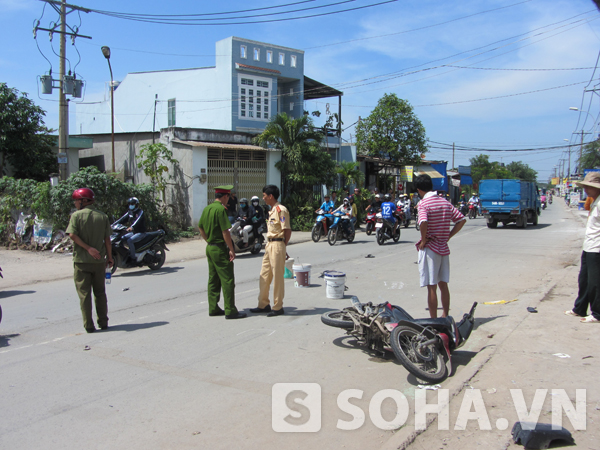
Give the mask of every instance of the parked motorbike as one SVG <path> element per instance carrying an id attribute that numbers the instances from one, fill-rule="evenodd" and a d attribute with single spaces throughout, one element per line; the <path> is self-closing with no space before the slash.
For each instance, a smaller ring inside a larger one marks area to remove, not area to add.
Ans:
<path id="1" fill-rule="evenodd" d="M 395 227 L 395 226 L 392 222 L 388 220 L 383 218 L 381 213 L 377 213 L 376 218 L 377 221 L 375 226 L 377 231 L 376 232 L 376 238 L 378 245 L 383 245 L 387 239 L 393 239 L 394 242 L 398 242 L 400 238 L 400 226 Z"/>
<path id="2" fill-rule="evenodd" d="M 469 203 L 469 211 L 468 215 L 469 219 L 473 219 L 477 217 L 478 207 L 478 205 L 474 203 Z"/>
<path id="3" fill-rule="evenodd" d="M 329 228 L 333 222 L 333 216 L 329 213 L 327 213 L 320 208 L 317 212 L 317 217 L 311 233 L 311 238 L 315 243 L 319 241 L 322 236 L 327 236 Z"/>
<path id="4" fill-rule="evenodd" d="M 132 262 L 129 257 L 130 253 L 126 241 L 122 238 L 127 232 L 127 226 L 115 223 L 111 227 L 113 232 L 111 236 L 112 254 L 114 262 L 110 272 L 113 273 L 119 268 L 127 268 L 148 266 L 152 270 L 158 270 L 163 266 L 166 259 L 166 255 L 165 251 L 169 251 L 164 241 L 166 234 L 164 230 L 160 230 L 153 232 L 147 232 L 145 237 L 142 240 L 135 243 L 136 259 Z"/>
<path id="5" fill-rule="evenodd" d="M 321 316 L 322 323 L 333 327 L 345 329 L 347 334 L 353 336 L 368 349 L 384 357 L 391 351 L 407 370 L 418 378 L 430 383 L 438 383 L 452 373 L 451 360 L 451 352 L 464 344 L 469 337 L 474 326 L 474 313 L 477 303 L 474 303 L 469 313 L 464 315 L 461 321 L 457 324 L 452 317 L 431 319 L 415 319 L 402 308 L 387 302 L 377 305 L 370 302 L 362 304 L 354 295 L 351 307 L 326 313 Z"/>
<path id="6" fill-rule="evenodd" d="M 355 235 L 355 231 L 354 226 L 349 216 L 339 212 L 333 214 L 333 223 L 330 228 L 328 234 L 327 238 L 330 245 L 335 245 L 338 239 L 346 239 L 349 243 L 354 241 Z"/>
<path id="7" fill-rule="evenodd" d="M 367 212 L 365 223 L 366 227 L 365 233 L 370 236 L 375 229 L 376 219 L 376 214 L 373 210 L 369 210 L 371 211 Z"/>
<path id="8" fill-rule="evenodd" d="M 243 219 L 237 218 L 230 231 L 230 233 L 236 254 L 250 251 L 251 254 L 258 254 L 262 248 L 264 241 L 263 234 L 265 230 L 264 225 L 261 225 L 258 229 L 258 236 L 254 237 L 254 230 L 250 231 L 248 237 L 248 245 L 244 247 L 242 230 L 243 230 L 242 223 Z"/>

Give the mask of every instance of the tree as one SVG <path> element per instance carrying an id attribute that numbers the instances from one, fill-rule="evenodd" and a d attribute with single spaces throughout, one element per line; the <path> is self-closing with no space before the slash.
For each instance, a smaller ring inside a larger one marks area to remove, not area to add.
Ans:
<path id="1" fill-rule="evenodd" d="M 414 113 L 411 105 L 405 100 L 400 99 L 394 94 L 386 94 L 379 100 L 377 105 L 368 117 L 359 122 L 356 128 L 356 134 L 358 149 L 361 153 L 395 162 L 416 163 L 420 161 L 421 155 L 426 152 L 426 141 L 425 128 Z"/>
<path id="2" fill-rule="evenodd" d="M 136 166 L 143 170 L 144 174 L 150 177 L 152 185 L 157 189 L 157 191 L 162 193 L 163 201 L 165 200 L 165 189 L 168 183 L 168 180 L 172 178 L 172 175 L 167 175 L 169 169 L 167 164 L 178 164 L 177 160 L 173 158 L 173 153 L 167 146 L 161 143 L 156 143 L 152 144 L 145 144 L 141 146 L 139 161 Z"/>
<path id="3" fill-rule="evenodd" d="M 316 184 L 332 184 L 335 167 L 335 163 L 328 152 L 319 147 L 323 136 L 314 127 L 311 118 L 305 115 L 297 119 L 291 119 L 287 114 L 283 113 L 274 116 L 260 135 L 255 138 L 255 142 L 265 148 L 270 144 L 276 148 L 282 150 L 282 160 L 275 166 L 282 172 L 282 182 L 284 195 L 294 192 L 298 192 L 305 198 L 312 196 L 312 187 Z"/>
<path id="4" fill-rule="evenodd" d="M 595 168 L 600 167 L 600 140 L 596 140 L 589 143 L 584 146 L 582 152 L 582 156 L 579 164 L 581 168 L 579 172 L 583 173 L 583 169 L 591 169 Z"/>
<path id="5" fill-rule="evenodd" d="M 360 170 L 358 162 L 343 161 L 338 163 L 338 167 L 336 169 L 336 173 L 341 175 L 342 179 L 342 185 L 345 190 L 348 186 L 348 184 L 354 184 L 359 188 L 364 180 L 364 173 Z"/>
<path id="6" fill-rule="evenodd" d="M 322 135 L 314 129 L 313 123 L 310 117 L 304 115 L 297 119 L 291 119 L 285 112 L 274 116 L 260 135 L 255 138 L 256 143 L 266 148 L 269 144 L 273 145 L 280 150 L 284 150 L 292 148 L 297 144 L 305 143 L 311 140 L 320 143 L 322 139 Z"/>
<path id="7" fill-rule="evenodd" d="M 14 169 L 14 178 L 28 178 L 40 181 L 48 180 L 49 175 L 58 171 L 58 161 L 51 148 L 55 141 L 55 137 L 50 135 L 51 130 L 45 127 L 43 119 L 46 113 L 41 107 L 37 106 L 28 98 L 26 93 L 19 93 L 18 89 L 8 87 L 6 83 L 0 83 L 0 176 L 4 175 L 8 163 Z"/>
<path id="8" fill-rule="evenodd" d="M 474 184 L 478 185 L 482 179 L 509 179 L 514 178 L 508 170 L 497 162 L 490 162 L 488 155 L 481 154 L 470 159 L 471 167 L 471 174 Z"/>
<path id="9" fill-rule="evenodd" d="M 537 178 L 537 172 L 526 164 L 520 161 L 515 161 L 517 162 L 512 162 L 507 165 L 506 168 L 512 175 L 515 178 L 526 181 L 535 182 Z"/>

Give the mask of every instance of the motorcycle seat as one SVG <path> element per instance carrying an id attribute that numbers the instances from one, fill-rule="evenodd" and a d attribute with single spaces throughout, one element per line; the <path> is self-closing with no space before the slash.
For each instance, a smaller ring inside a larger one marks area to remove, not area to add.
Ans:
<path id="1" fill-rule="evenodd" d="M 453 317 L 448 317 L 444 318 L 433 318 L 415 319 L 413 322 L 422 326 L 430 326 L 436 329 L 446 327 L 451 327 L 454 321 Z"/>
<path id="2" fill-rule="evenodd" d="M 157 230 L 159 231 L 151 232 L 147 232 L 145 236 L 142 240 L 135 243 L 136 250 L 137 249 L 141 247 L 150 242 L 157 237 L 161 236 L 165 234 L 165 230 Z"/>

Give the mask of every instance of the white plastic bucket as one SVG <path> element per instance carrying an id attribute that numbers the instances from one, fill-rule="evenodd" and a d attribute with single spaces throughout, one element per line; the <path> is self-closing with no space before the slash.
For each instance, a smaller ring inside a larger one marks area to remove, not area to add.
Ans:
<path id="1" fill-rule="evenodd" d="M 285 263 L 284 278 L 289 279 L 290 279 L 294 278 L 293 273 L 294 258 L 290 258 L 285 261 Z"/>
<path id="2" fill-rule="evenodd" d="M 303 288 L 306 287 L 310 287 L 310 283 L 311 265 L 309 264 L 293 264 L 293 268 L 295 287 Z"/>
<path id="3" fill-rule="evenodd" d="M 326 294 L 327 298 L 337 299 L 341 299 L 344 297 L 346 274 L 338 271 L 324 271 L 324 278 L 326 282 Z"/>

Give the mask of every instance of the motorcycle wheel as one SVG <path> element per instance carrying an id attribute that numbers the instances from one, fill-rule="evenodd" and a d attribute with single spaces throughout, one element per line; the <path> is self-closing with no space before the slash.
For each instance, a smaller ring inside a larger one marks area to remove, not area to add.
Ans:
<path id="1" fill-rule="evenodd" d="M 258 242 L 255 242 L 253 245 L 253 246 L 250 251 L 251 254 L 257 254 L 261 251 L 262 247 L 262 245 L 258 245 Z"/>
<path id="2" fill-rule="evenodd" d="M 111 268 L 111 276 L 116 272 L 117 268 L 117 267 L 120 263 L 120 257 L 118 253 L 113 249 L 113 265 Z"/>
<path id="3" fill-rule="evenodd" d="M 166 258 L 165 250 L 162 246 L 157 244 L 153 248 L 154 253 L 155 251 L 155 258 L 154 262 L 149 264 L 148 267 L 152 270 L 157 270 L 161 268 L 165 262 Z"/>
<path id="4" fill-rule="evenodd" d="M 355 232 L 353 229 L 350 234 L 347 237 L 347 241 L 350 243 L 354 241 L 355 237 Z"/>
<path id="5" fill-rule="evenodd" d="M 0 323 L 2 319 L 2 310 L 0 305 Z"/>
<path id="6" fill-rule="evenodd" d="M 349 313 L 347 311 L 340 310 L 336 311 L 330 311 L 322 315 L 321 318 L 322 323 L 326 324 L 326 325 L 338 328 L 350 329 L 354 329 L 354 323 L 351 318 Z"/>
<path id="7" fill-rule="evenodd" d="M 368 236 L 372 234 L 373 228 L 373 224 L 372 222 L 368 222 L 366 226 L 366 233 Z"/>
<path id="8" fill-rule="evenodd" d="M 417 231 L 420 231 L 420 227 L 418 221 L 415 221 L 415 227 Z"/>
<path id="9" fill-rule="evenodd" d="M 312 239 L 315 243 L 319 241 L 321 237 L 322 231 L 322 224 L 318 223 L 320 224 L 315 224 L 312 229 L 311 236 Z"/>
<path id="10" fill-rule="evenodd" d="M 383 231 L 383 227 L 377 229 L 376 238 L 378 245 L 383 245 L 385 241 L 384 233 Z"/>
<path id="11" fill-rule="evenodd" d="M 396 229 L 396 231 L 393 235 L 392 237 L 394 242 L 398 242 L 400 239 L 401 233 L 399 225 Z"/>
<path id="12" fill-rule="evenodd" d="M 436 383 L 441 381 L 447 377 L 447 368 L 443 357 L 435 346 L 431 345 L 419 350 L 417 348 L 419 341 L 419 332 L 408 326 L 398 326 L 393 330 L 390 341 L 393 351 L 396 357 L 407 370 L 416 377 L 430 383 Z"/>
<path id="13" fill-rule="evenodd" d="M 327 238 L 329 245 L 333 246 L 337 242 L 338 236 L 338 228 L 331 228 L 328 233 Z"/>

